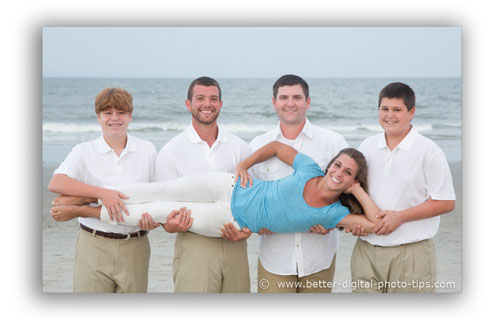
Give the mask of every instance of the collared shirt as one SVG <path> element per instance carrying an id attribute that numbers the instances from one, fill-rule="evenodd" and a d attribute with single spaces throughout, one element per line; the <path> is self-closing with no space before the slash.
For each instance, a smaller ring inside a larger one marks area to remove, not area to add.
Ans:
<path id="1" fill-rule="evenodd" d="M 297 275 L 301 277 L 315 273 L 330 267 L 337 248 L 338 238 L 338 231 L 333 231 L 325 236 L 306 232 L 300 233 L 274 234 L 260 236 L 259 256 L 262 266 L 269 272 L 280 275 Z M 273 130 L 257 137 L 251 141 L 250 146 L 252 152 L 272 141 L 280 141 L 313 158 L 324 171 L 330 160 L 342 149 L 348 146 L 343 136 L 335 132 L 312 125 L 307 119 L 302 131 L 295 140 L 289 140 L 284 137 L 280 128 L 280 124 Z M 291 167 L 275 157 L 252 167 L 250 172 L 254 178 L 265 180 L 274 180 L 282 178 L 294 172 Z"/>
<path id="2" fill-rule="evenodd" d="M 216 171 L 235 172 L 235 166 L 247 156 L 247 144 L 237 136 L 219 127 L 217 140 L 213 143 L 211 147 L 204 141 L 199 136 L 191 124 L 187 129 L 165 144 L 160 151 L 156 161 L 156 181 L 162 181 L 174 179 L 182 176 L 209 171 Z"/>
<path id="3" fill-rule="evenodd" d="M 384 133 L 377 134 L 364 140 L 358 149 L 365 155 L 368 165 L 368 187 L 370 196 L 381 210 L 390 210 L 399 211 L 420 205 L 429 199 L 438 200 L 455 200 L 455 194 L 450 169 L 443 151 L 431 140 L 419 134 L 413 126 L 407 136 L 392 151 L 388 148 Z M 406 222 L 401 225 L 393 232 L 388 235 L 371 235 L 361 238 L 372 244 L 382 246 L 393 246 L 420 241 L 434 237 L 439 228 L 440 216 Z"/>
<path id="4" fill-rule="evenodd" d="M 145 140 L 134 137 L 128 134 L 127 139 L 127 143 L 119 157 L 114 151 L 106 142 L 103 135 L 97 139 L 79 144 L 75 146 L 66 158 L 55 171 L 54 174 L 64 174 L 80 182 L 90 185 L 102 187 L 104 186 L 153 181 L 154 177 L 155 161 L 157 152 L 153 144 Z M 139 231 L 138 227 L 108 224 L 100 222 L 100 220 L 95 218 L 86 218 L 78 217 L 79 222 L 88 227 L 99 231 L 119 233 L 127 233 Z"/>

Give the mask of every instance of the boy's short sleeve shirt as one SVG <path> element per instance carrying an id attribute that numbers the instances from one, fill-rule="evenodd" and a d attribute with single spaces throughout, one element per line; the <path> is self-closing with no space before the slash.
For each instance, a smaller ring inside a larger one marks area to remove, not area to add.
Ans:
<path id="1" fill-rule="evenodd" d="M 387 146 L 384 133 L 372 136 L 363 141 L 359 148 L 366 158 L 368 165 L 368 184 L 369 194 L 381 210 L 390 210 L 399 211 L 419 205 L 430 199 L 437 200 L 455 200 L 455 195 L 450 168 L 443 152 L 432 140 L 420 135 L 413 126 L 408 134 L 392 152 Z M 388 235 L 371 235 L 361 238 L 372 244 L 382 246 L 394 246 L 433 238 L 439 229 L 440 216 L 407 222 L 398 227 L 395 231 Z"/>
<path id="2" fill-rule="evenodd" d="M 118 185 L 123 184 L 153 181 L 155 174 L 155 161 L 157 153 L 153 144 L 145 140 L 128 135 L 126 147 L 119 157 L 105 141 L 103 137 L 76 145 L 65 159 L 55 171 L 54 174 L 63 174 L 78 181 L 89 185 L 98 186 Z M 138 227 L 115 225 L 100 222 L 100 219 L 78 217 L 79 222 L 93 229 L 106 232 L 123 233 L 129 233 L 139 231 Z"/>

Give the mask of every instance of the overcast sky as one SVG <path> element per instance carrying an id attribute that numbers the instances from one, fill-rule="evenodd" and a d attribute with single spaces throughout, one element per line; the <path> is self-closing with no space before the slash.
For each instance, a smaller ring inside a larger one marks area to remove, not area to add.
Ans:
<path id="1" fill-rule="evenodd" d="M 299 27 L 288 28 L 284 27 L 242 28 L 227 27 L 107 28 L 45 27 L 43 31 L 43 77 L 196 77 L 202 74 L 217 77 L 276 77 L 281 74 L 293 73 L 308 77 L 461 77 L 461 27 L 428 28 L 400 27 L 385 28 Z"/>

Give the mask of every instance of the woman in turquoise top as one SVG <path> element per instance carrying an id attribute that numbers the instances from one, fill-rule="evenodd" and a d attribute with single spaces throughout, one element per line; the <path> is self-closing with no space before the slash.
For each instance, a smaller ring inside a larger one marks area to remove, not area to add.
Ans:
<path id="1" fill-rule="evenodd" d="M 327 229 L 338 227 L 351 228 L 355 225 L 361 225 L 369 234 L 377 221 L 376 214 L 380 211 L 366 193 L 367 181 L 367 166 L 364 156 L 358 151 L 351 148 L 343 149 L 328 165 L 325 174 L 310 157 L 299 153 L 291 147 L 275 141 L 270 143 L 259 149 L 237 166 L 236 175 L 220 172 L 213 172 L 183 177 L 168 181 L 107 187 L 121 192 L 130 197 L 125 200 L 129 213 L 120 224 L 137 225 L 141 214 L 148 211 L 154 222 L 164 223 L 171 211 L 184 207 L 190 208 L 193 221 L 190 231 L 204 235 L 217 237 L 221 236 L 223 226 L 232 223 L 238 230 L 247 228 L 256 233 L 263 228 L 273 232 L 285 233 L 309 231 L 312 226 L 321 225 Z M 272 181 L 252 180 L 246 169 L 275 156 L 293 167 L 296 172 L 282 179 Z M 104 206 L 99 213 L 97 208 L 89 209 L 86 214 L 99 218 L 104 222 L 114 223 Z"/>

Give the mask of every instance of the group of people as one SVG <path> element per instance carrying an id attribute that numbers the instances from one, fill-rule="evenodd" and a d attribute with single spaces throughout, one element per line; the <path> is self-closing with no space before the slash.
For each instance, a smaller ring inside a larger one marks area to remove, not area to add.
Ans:
<path id="1" fill-rule="evenodd" d="M 454 209 L 455 197 L 451 175 L 445 155 L 435 143 L 419 134 L 411 122 L 415 113 L 415 93 L 408 85 L 397 82 L 389 84 L 379 93 L 378 120 L 384 132 L 365 139 L 358 149 L 349 148 L 343 135 L 311 124 L 306 115 L 311 103 L 307 81 L 296 75 L 283 75 L 273 85 L 273 106 L 279 118 L 276 128 L 253 139 L 248 145 L 235 135 L 218 126 L 217 120 L 223 104 L 219 82 L 209 77 L 196 78 L 189 86 L 186 107 L 192 115 L 191 126 L 172 139 L 157 153 L 153 143 L 128 135 L 128 126 L 132 119 L 132 96 L 121 88 L 107 88 L 97 95 L 94 108 L 103 133 L 100 138 L 77 145 L 55 171 L 48 190 L 60 194 L 53 201 L 51 215 L 57 222 L 79 218 L 80 229 L 75 249 L 74 292 L 146 292 L 150 254 L 148 231 L 161 226 L 166 232 L 177 233 L 173 265 L 174 292 L 204 292 L 242 293 L 251 292 L 246 239 L 254 232 L 260 233 L 257 281 L 269 286 L 258 286 L 258 292 L 331 292 L 332 288 L 306 285 L 310 281 L 333 282 L 339 229 L 345 229 L 358 237 L 351 260 L 353 292 L 434 292 L 436 277 L 436 258 L 432 239 L 439 228 L 439 216 Z M 411 285 L 387 286 L 398 281 Z M 302 285 L 284 285 L 289 282 Z"/>

